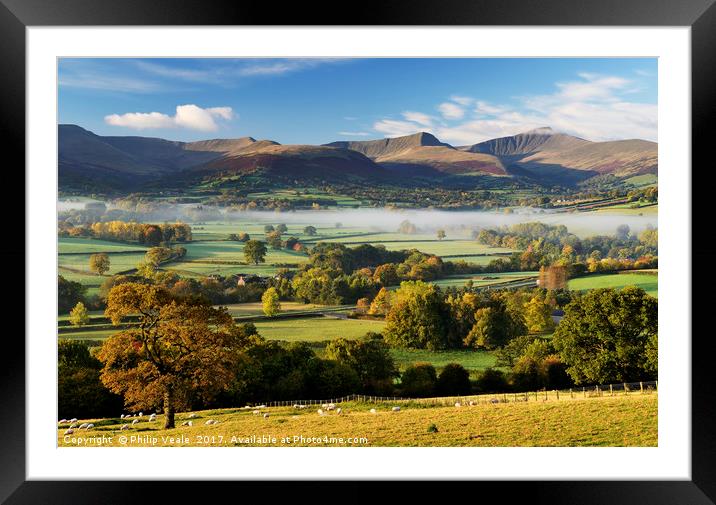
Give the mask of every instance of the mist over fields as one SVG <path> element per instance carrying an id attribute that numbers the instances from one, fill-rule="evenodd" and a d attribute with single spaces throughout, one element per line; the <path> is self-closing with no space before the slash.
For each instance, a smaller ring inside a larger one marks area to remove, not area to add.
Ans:
<path id="1" fill-rule="evenodd" d="M 291 211 L 240 211 L 229 208 L 199 206 L 195 204 L 165 204 L 145 210 L 138 208 L 132 210 L 133 218 L 139 221 L 151 222 L 180 220 L 190 223 L 214 221 L 266 224 L 309 225 L 320 227 L 358 227 L 378 232 L 395 232 L 403 221 L 408 221 L 416 227 L 418 232 L 431 233 L 439 229 L 452 230 L 474 230 L 494 228 L 528 222 L 541 222 L 552 225 L 565 225 L 570 232 L 582 237 L 594 235 L 613 235 L 619 225 L 628 225 L 632 233 L 639 233 L 648 227 L 658 228 L 658 217 L 656 213 L 640 215 L 632 213 L 560 212 L 530 208 L 519 208 L 510 213 L 495 211 L 449 211 L 433 209 L 390 209 L 380 208 L 301 210 Z M 88 201 L 58 201 L 58 212 L 85 210 Z M 120 209 L 109 203 L 102 220 L 113 220 L 112 212 Z"/>

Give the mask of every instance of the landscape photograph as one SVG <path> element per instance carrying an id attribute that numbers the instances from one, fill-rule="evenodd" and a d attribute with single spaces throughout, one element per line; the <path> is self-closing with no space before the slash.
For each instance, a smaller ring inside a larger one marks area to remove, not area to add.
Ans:
<path id="1" fill-rule="evenodd" d="M 57 191 L 57 445 L 61 447 L 657 447 L 658 443 L 658 64 L 657 58 L 258 58 L 58 58 Z"/>

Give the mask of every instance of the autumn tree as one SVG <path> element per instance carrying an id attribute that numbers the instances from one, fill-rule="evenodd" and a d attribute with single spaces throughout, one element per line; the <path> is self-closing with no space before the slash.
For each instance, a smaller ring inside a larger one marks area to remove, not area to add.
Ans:
<path id="1" fill-rule="evenodd" d="M 110 266 L 110 261 L 109 256 L 105 253 L 97 253 L 91 255 L 89 259 L 89 267 L 91 271 L 99 275 L 103 275 L 109 270 Z"/>
<path id="2" fill-rule="evenodd" d="M 555 325 L 551 315 L 552 313 L 552 308 L 543 295 L 538 293 L 524 304 L 524 313 L 525 323 L 529 332 L 534 333 L 541 333 L 551 331 Z"/>
<path id="3" fill-rule="evenodd" d="M 83 326 L 89 323 L 90 318 L 86 307 L 82 302 L 78 302 L 75 306 L 71 311 L 69 321 L 74 326 Z"/>
<path id="4" fill-rule="evenodd" d="M 244 344 L 243 335 L 225 308 L 216 309 L 200 298 L 175 298 L 161 286 L 133 283 L 126 283 L 113 287 L 108 296 L 105 314 L 117 326 L 128 316 L 138 317 L 138 324 L 107 338 L 97 356 L 103 364 L 101 380 L 108 389 L 123 396 L 127 407 L 138 409 L 151 409 L 163 405 L 165 420 L 164 428 L 174 428 L 174 413 L 178 406 L 186 406 L 193 396 L 206 401 L 231 384 Z"/>
<path id="5" fill-rule="evenodd" d="M 279 299 L 279 295 L 277 291 L 274 287 L 269 287 L 264 293 L 261 298 L 263 311 L 266 316 L 272 317 L 278 314 L 281 310 L 281 305 Z"/>
<path id="6" fill-rule="evenodd" d="M 568 273 L 567 267 L 560 265 L 553 265 L 546 267 L 541 267 L 539 272 L 538 283 L 541 288 L 550 290 L 565 289 L 567 288 Z"/>
<path id="7" fill-rule="evenodd" d="M 381 288 L 371 303 L 367 314 L 374 315 L 386 315 L 390 309 L 390 303 L 391 293 L 385 288 Z"/>
<path id="8" fill-rule="evenodd" d="M 267 254 L 267 250 L 266 246 L 263 242 L 256 240 L 250 240 L 245 243 L 244 248 L 244 255 L 247 262 L 253 263 L 256 265 L 265 262 L 265 255 Z"/>

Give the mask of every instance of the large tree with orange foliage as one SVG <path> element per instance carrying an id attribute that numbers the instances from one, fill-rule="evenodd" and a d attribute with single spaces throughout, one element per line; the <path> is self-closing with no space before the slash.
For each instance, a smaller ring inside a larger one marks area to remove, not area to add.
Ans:
<path id="1" fill-rule="evenodd" d="M 236 365 L 248 342 L 246 333 L 236 325 L 224 307 L 218 309 L 199 299 L 187 298 L 177 299 L 161 286 L 133 283 L 126 283 L 114 287 L 109 293 L 105 313 L 115 325 L 130 315 L 139 316 L 139 324 L 116 334 L 105 341 L 98 356 L 103 365 L 101 380 L 109 390 L 123 396 L 127 406 L 138 410 L 156 408 L 162 404 L 165 417 L 165 428 L 174 428 L 174 414 L 177 407 L 185 405 L 190 397 L 208 399 L 227 387 L 233 379 Z"/>

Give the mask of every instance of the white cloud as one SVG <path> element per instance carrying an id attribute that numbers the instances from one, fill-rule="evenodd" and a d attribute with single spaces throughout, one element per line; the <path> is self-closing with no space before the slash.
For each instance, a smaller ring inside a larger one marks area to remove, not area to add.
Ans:
<path id="1" fill-rule="evenodd" d="M 465 107 L 466 107 L 470 105 L 474 102 L 474 98 L 465 96 L 455 95 L 450 96 L 450 100 L 456 103 Z"/>
<path id="2" fill-rule="evenodd" d="M 465 113 L 464 109 L 455 103 L 447 102 L 439 104 L 438 109 L 444 118 L 450 120 L 463 118 Z"/>
<path id="3" fill-rule="evenodd" d="M 428 131 L 444 141 L 456 145 L 472 144 L 494 138 L 515 135 L 535 128 L 549 126 L 555 130 L 595 141 L 638 138 L 657 141 L 657 104 L 632 102 L 626 98 L 635 91 L 634 82 L 621 77 L 582 73 L 577 80 L 555 83 L 555 91 L 551 94 L 516 97 L 513 105 L 495 105 L 483 100 L 453 95 L 450 102 L 440 103 L 438 107 L 445 122 L 430 121 L 431 116 L 420 112 L 402 113 L 405 120 L 383 119 L 374 123 L 373 129 L 389 137 L 414 134 L 420 131 Z M 466 110 L 455 103 L 466 107 L 472 105 L 472 109 Z"/>
<path id="4" fill-rule="evenodd" d="M 159 112 L 114 114 L 105 116 L 105 122 L 110 125 L 124 127 L 138 130 L 153 129 L 182 128 L 203 131 L 216 131 L 219 127 L 215 119 L 232 120 L 235 116 L 231 107 L 216 107 L 204 109 L 193 104 L 177 105 L 175 116 L 170 116 Z"/>
<path id="5" fill-rule="evenodd" d="M 433 117 L 429 115 L 420 112 L 410 111 L 406 111 L 401 114 L 408 121 L 419 124 L 426 127 L 431 127 L 433 124 Z"/>

